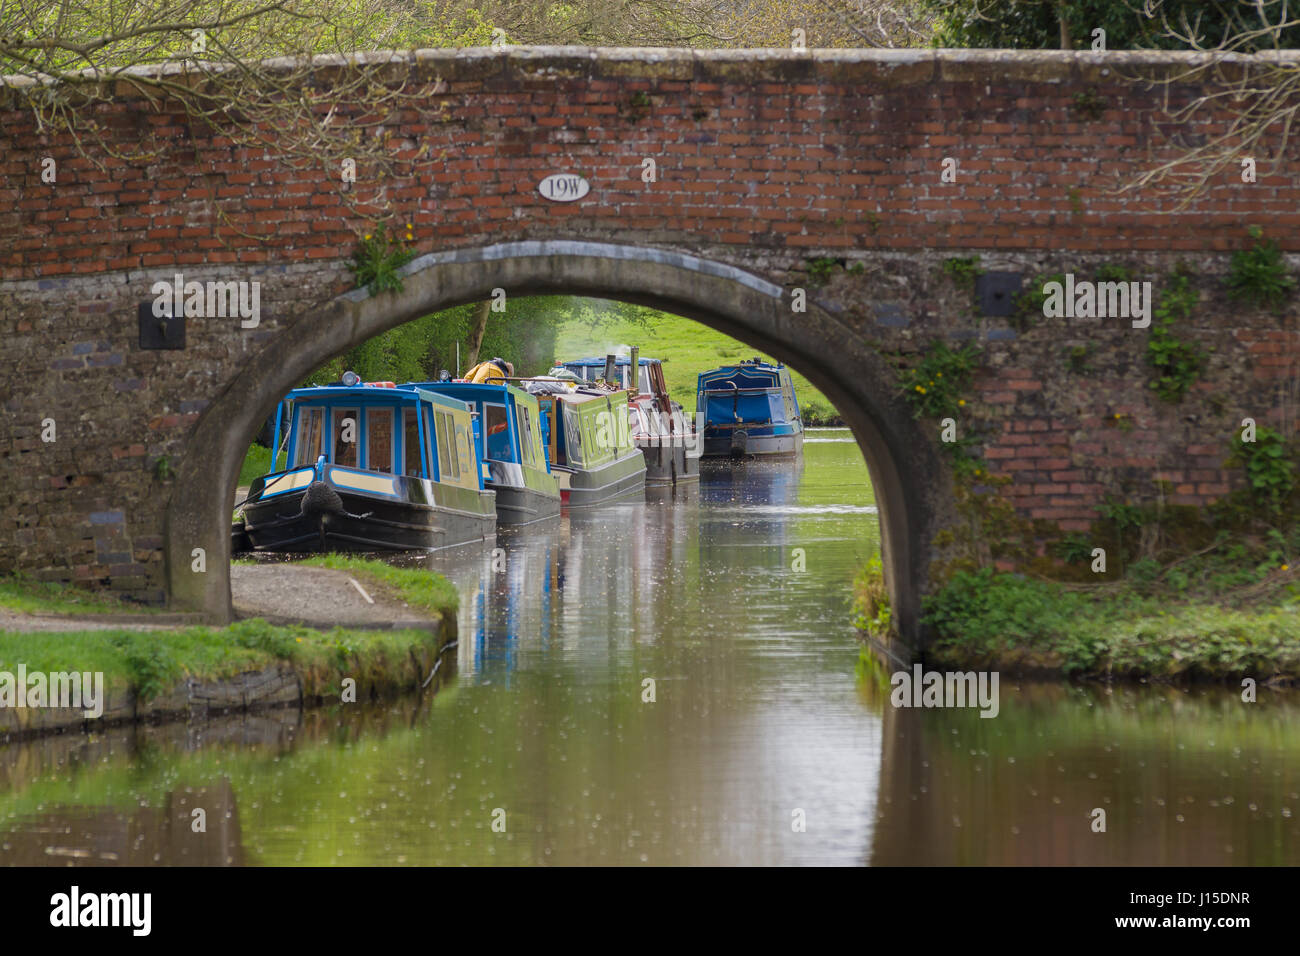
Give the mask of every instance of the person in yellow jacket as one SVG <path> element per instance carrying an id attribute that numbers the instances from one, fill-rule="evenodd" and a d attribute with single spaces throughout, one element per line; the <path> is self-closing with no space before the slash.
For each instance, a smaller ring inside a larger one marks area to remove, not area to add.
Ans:
<path id="1" fill-rule="evenodd" d="M 478 364 L 466 372 L 464 381 L 474 383 L 505 384 L 507 379 L 514 376 L 513 364 L 498 357 Z"/>

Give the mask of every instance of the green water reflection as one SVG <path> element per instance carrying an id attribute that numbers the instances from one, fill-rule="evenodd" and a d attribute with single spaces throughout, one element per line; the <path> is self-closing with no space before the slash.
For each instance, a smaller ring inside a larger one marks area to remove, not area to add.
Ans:
<path id="1" fill-rule="evenodd" d="M 433 556 L 428 563 L 453 579 L 463 593 L 456 677 L 433 699 L 272 714 L 202 726 L 131 730 L 0 748 L 0 862 L 12 864 L 210 863 L 214 864 L 753 863 L 1296 863 L 1299 714 L 1291 701 L 1262 691 L 1259 705 L 1241 705 L 1232 695 L 1133 688 L 1114 692 L 1003 683 L 1000 717 L 981 721 L 975 712 L 893 710 L 878 678 L 854 675 L 859 649 L 847 624 L 848 581 L 876 546 L 876 520 L 861 455 L 844 431 L 817 431 L 800 466 L 747 465 L 708 471 L 698 491 L 680 499 L 615 505 L 497 538 L 503 555 L 477 549 Z M 1088 814 L 1094 806 L 1108 809 L 1108 833 L 1092 833 Z M 191 832 L 193 809 L 207 811 L 207 833 Z M 656 702 L 642 702 L 645 679 L 654 679 Z M 504 811 L 505 833 L 491 829 L 497 809 Z M 806 818 L 806 833 L 791 828 L 797 810 Z"/>

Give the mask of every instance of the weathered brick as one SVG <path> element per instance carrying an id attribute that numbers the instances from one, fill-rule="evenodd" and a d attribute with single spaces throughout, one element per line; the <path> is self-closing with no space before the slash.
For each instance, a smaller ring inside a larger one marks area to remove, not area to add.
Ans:
<path id="1" fill-rule="evenodd" d="M 1214 276 L 1225 274 L 1242 216 L 1280 224 L 1274 237 L 1292 257 L 1300 252 L 1300 182 L 1285 176 L 1261 179 L 1250 192 L 1212 190 L 1197 203 L 1195 230 L 1159 199 L 1115 197 L 1096 185 L 1096 170 L 1128 180 L 1150 160 L 1136 145 L 1162 142 L 1160 92 L 1089 76 L 1117 106 L 1093 124 L 1071 119 L 1070 99 L 1084 81 L 1075 55 L 1038 52 L 978 60 L 937 51 L 903 63 L 888 51 L 807 55 L 793 74 L 788 58 L 704 52 L 590 58 L 578 76 L 534 52 L 503 75 L 497 51 L 421 54 L 420 67 L 446 75 L 455 92 L 394 115 L 399 162 L 416 144 L 447 153 L 432 166 L 353 188 L 363 208 L 383 189 L 397 221 L 415 223 L 419 252 L 465 252 L 512 240 L 572 239 L 687 253 L 744 270 L 781 288 L 808 288 L 811 303 L 882 352 L 912 358 L 931 341 L 980 341 L 983 363 L 959 416 L 963 434 L 998 436 L 976 452 L 1014 484 L 998 489 L 1023 517 L 1039 516 L 1066 530 L 1084 530 L 1091 507 L 1106 496 L 1153 495 L 1158 468 L 1175 486 L 1175 500 L 1201 504 L 1241 486 L 1240 472 L 1224 468 L 1229 441 L 1246 414 L 1277 427 L 1300 348 L 1294 317 L 1227 309 Z M 347 262 L 367 222 L 341 201 L 337 178 L 290 167 L 282 157 L 243 147 L 172 109 L 156 113 L 125 88 L 109 107 L 124 145 L 134 145 L 140 115 L 165 153 L 149 166 L 110 160 L 107 173 L 77 158 L 73 143 L 48 130 L 39 140 L 30 115 L 0 102 L 0 149 L 18 171 L 35 169 L 37 148 L 74 161 L 56 196 L 29 174 L 0 185 L 0 228 L 11 238 L 0 256 L 0 347 L 6 370 L 25 386 L 4 409 L 24 430 L 0 431 L 0 455 L 13 503 L 1 506 L 16 535 L 0 536 L 0 567 L 21 566 L 157 595 L 166 501 L 142 457 L 182 462 L 197 416 L 223 397 L 247 363 L 288 348 L 285 328 L 350 286 Z M 1197 262 L 1205 306 L 1187 332 L 1215 356 L 1204 377 L 1176 409 L 1151 395 L 1144 337 L 1123 322 L 1036 318 L 1022 330 L 1003 319 L 971 317 L 970 292 L 941 275 L 945 259 L 973 254 L 1030 277 L 1052 271 L 1091 275 L 1102 262 L 1123 261 L 1144 276 L 1163 276 L 1188 252 Z M 140 352 L 134 314 L 153 282 L 177 271 L 263 281 L 263 327 L 253 334 L 210 320 L 190 319 L 185 352 Z M 576 204 L 546 203 L 535 190 L 542 176 L 567 167 L 585 171 L 593 191 Z M 884 372 L 871 413 L 903 436 L 916 424 L 889 407 L 897 392 Z M 822 359 L 813 316 L 790 316 L 788 346 Z M 1061 349 L 1086 342 L 1098 346 L 1083 373 L 1064 368 Z M 59 441 L 46 447 L 31 428 L 48 411 L 59 419 Z M 933 173 L 961 145 L 959 182 L 940 185 Z M 812 289 L 808 260 L 836 260 L 826 283 Z M 1077 188 L 1087 211 L 1082 223 L 1070 221 L 1068 190 Z M 640 182 L 641 160 L 651 154 L 659 161 L 657 182 Z M 1232 122 L 1231 110 L 1205 118 L 1206 136 Z M 889 303 L 906 322 L 877 322 L 880 303 Z M 939 522 L 953 518 L 942 489 L 934 495 Z M 630 109 L 633 90 L 647 93 L 648 108 Z M 946 474 L 918 478 L 946 490 Z M 1227 396 L 1220 414 L 1207 399 Z"/>

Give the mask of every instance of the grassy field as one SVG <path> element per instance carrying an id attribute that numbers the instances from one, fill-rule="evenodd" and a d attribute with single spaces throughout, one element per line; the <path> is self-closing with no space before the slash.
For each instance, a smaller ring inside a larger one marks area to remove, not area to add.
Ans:
<path id="1" fill-rule="evenodd" d="M 756 356 L 770 361 L 774 359 L 737 340 L 690 319 L 661 313 L 660 318 L 645 326 L 626 321 L 608 321 L 594 327 L 580 319 L 571 319 L 560 326 L 556 347 L 558 360 L 602 356 L 611 350 L 621 351 L 620 347 L 639 345 L 642 356 L 662 359 L 670 395 L 689 413 L 694 413 L 698 373 L 723 365 Z M 806 424 L 822 424 L 837 413 L 831 403 L 800 374 L 791 370 L 796 392 Z"/>
<path id="2" fill-rule="evenodd" d="M 264 476 L 269 470 L 271 452 L 270 449 L 252 443 L 243 462 L 237 484 L 243 486 L 250 484 L 254 478 Z M 287 451 L 279 453 L 278 470 L 285 469 L 287 462 Z"/>

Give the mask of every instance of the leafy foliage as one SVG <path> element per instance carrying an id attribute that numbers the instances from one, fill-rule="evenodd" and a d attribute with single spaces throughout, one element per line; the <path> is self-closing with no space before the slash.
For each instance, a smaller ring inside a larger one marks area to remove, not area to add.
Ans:
<path id="1" fill-rule="evenodd" d="M 985 473 L 985 462 L 977 450 L 983 447 L 984 441 L 979 435 L 966 434 L 950 442 L 942 442 L 941 447 L 951 460 L 954 476 L 959 480 L 971 480 L 981 478 Z"/>
<path id="2" fill-rule="evenodd" d="M 1066 362 L 1069 369 L 1076 374 L 1083 374 L 1090 370 L 1089 362 L 1096 350 L 1095 343 L 1090 342 L 1069 347 L 1066 351 Z"/>
<path id="3" fill-rule="evenodd" d="M 1095 88 L 1089 88 L 1075 92 L 1071 99 L 1071 109 L 1080 118 L 1091 121 L 1096 121 L 1102 117 L 1108 105 L 1108 101 L 1106 97 L 1098 93 Z"/>
<path id="4" fill-rule="evenodd" d="M 956 283 L 965 287 L 973 289 L 976 278 L 983 273 L 978 256 L 970 257 L 956 257 L 945 259 L 942 266 L 943 272 Z"/>
<path id="5" fill-rule="evenodd" d="M 353 257 L 351 266 L 358 289 L 365 286 L 373 296 L 383 292 L 400 292 L 404 288 L 398 270 L 415 257 L 414 251 L 405 246 L 399 238 L 388 236 L 385 223 L 381 223 L 369 234 L 363 236 Z M 410 225 L 407 226 L 406 240 L 413 238 Z"/>
<path id="6" fill-rule="evenodd" d="M 826 284 L 839 264 L 835 258 L 821 257 L 808 260 L 807 265 L 807 272 L 811 283 L 815 286 L 821 286 Z"/>
<path id="7" fill-rule="evenodd" d="M 1089 560 L 1092 555 L 1092 545 L 1087 535 L 1080 533 L 1071 533 L 1064 536 L 1053 544 L 1052 551 L 1060 559 L 1071 564 L 1076 564 Z"/>
<path id="8" fill-rule="evenodd" d="M 385 380 L 400 382 L 436 379 L 442 368 L 457 374 L 457 343 L 462 361 L 460 371 L 464 371 L 475 304 L 468 304 L 418 318 L 374 337 L 318 368 L 303 384 L 324 384 L 337 381 L 344 370 L 354 370 L 364 381 Z M 519 375 L 545 374 L 551 368 L 559 326 L 572 315 L 589 315 L 588 300 L 559 296 L 509 297 L 504 312 L 490 312 L 480 349 L 480 357 L 499 356 L 512 362 Z M 604 319 L 621 314 L 621 303 L 615 303 L 613 308 L 602 312 Z M 603 321 L 598 315 L 592 322 Z"/>
<path id="9" fill-rule="evenodd" d="M 1203 46 L 1215 46 L 1231 35 L 1243 36 L 1262 27 L 1252 5 L 1229 0 L 920 0 L 919 8 L 935 16 L 933 46 L 949 47 L 1061 49 L 1061 21 L 1063 17 L 1071 49 L 1091 49 L 1093 29 L 1105 29 L 1106 49 L 1186 49 L 1185 43 L 1168 33 L 1165 23 L 1180 27 L 1184 18 L 1194 26 Z M 1279 45 L 1288 49 L 1300 46 L 1300 29 L 1291 26 L 1278 34 Z M 1273 46 L 1269 34 L 1242 40 L 1246 51 Z M 1267 4 L 1262 14 L 1278 20 L 1277 11 Z"/>
<path id="10" fill-rule="evenodd" d="M 1259 226 L 1250 226 L 1249 233 L 1255 242 L 1251 249 L 1234 251 L 1226 281 L 1231 298 L 1244 301 L 1255 307 L 1279 311 L 1295 288 L 1295 279 L 1288 274 L 1282 251 L 1273 240 L 1263 240 L 1263 233 Z"/>
<path id="11" fill-rule="evenodd" d="M 890 601 L 883 574 L 883 566 L 879 555 L 873 555 L 855 577 L 853 610 L 855 626 L 877 636 L 888 634 L 891 628 L 892 614 Z"/>
<path id="12" fill-rule="evenodd" d="M 1205 354 L 1194 344 L 1178 338 L 1172 331 L 1176 319 L 1189 319 L 1200 295 L 1191 285 L 1189 273 L 1180 268 L 1173 273 L 1154 310 L 1154 318 L 1148 339 L 1146 360 L 1155 372 L 1150 386 L 1162 400 L 1173 403 L 1180 401 L 1199 376 L 1205 365 Z"/>
<path id="13" fill-rule="evenodd" d="M 1018 293 L 1014 298 L 1015 316 L 1013 324 L 1023 331 L 1031 322 L 1042 318 L 1044 306 L 1049 296 L 1044 287 L 1054 281 L 1064 287 L 1065 281 L 1065 273 L 1043 274 L 1031 281 L 1023 292 Z"/>
<path id="14" fill-rule="evenodd" d="M 1133 280 L 1133 274 L 1131 270 L 1123 266 L 1112 263 L 1103 263 L 1097 267 L 1095 277 L 1098 282 L 1128 282 Z"/>
<path id="15" fill-rule="evenodd" d="M 1251 489 L 1271 514 L 1280 514 L 1296 486 L 1296 469 L 1283 436 L 1275 430 L 1262 426 L 1256 429 L 1255 442 L 1243 442 L 1239 435 L 1235 441 L 1231 461 L 1244 466 Z"/>
<path id="16" fill-rule="evenodd" d="M 975 662 L 1000 669 L 1039 668 L 1099 677 L 1127 676 L 1224 678 L 1249 673 L 1293 672 L 1300 663 L 1300 633 L 1294 625 L 1300 590 L 1293 583 L 1277 596 L 1277 604 L 1244 610 L 1192 602 L 1172 607 L 1164 593 L 1153 593 L 1160 566 L 1152 562 L 1134 566 L 1133 578 L 1146 582 L 1117 593 L 1102 594 L 1068 590 L 1058 584 L 985 569 L 957 573 L 941 591 L 925 602 L 924 619 L 939 635 L 930 652 L 934 665 L 968 667 Z"/>
<path id="17" fill-rule="evenodd" d="M 1042 636 L 1068 633 L 1072 626 L 1073 613 L 1058 591 L 1039 582 L 1016 575 L 1000 574 L 989 567 L 970 572 L 957 572 L 943 589 L 925 603 L 925 619 L 941 636 L 952 637 L 960 634 L 966 642 L 985 643 L 993 641 L 1030 642 Z"/>
<path id="18" fill-rule="evenodd" d="M 165 643 L 157 640 L 150 634 L 132 631 L 114 633 L 107 638 L 122 654 L 126 670 L 132 685 L 143 699 L 151 699 L 161 694 L 182 676 L 183 670 L 172 648 Z"/>
<path id="19" fill-rule="evenodd" d="M 974 371 L 977 367 L 980 353 L 978 347 L 971 342 L 956 350 L 950 349 L 944 341 L 936 341 L 914 368 L 904 371 L 900 376 L 900 387 L 917 417 L 955 417 L 965 405 L 964 393 L 969 388 Z"/>

